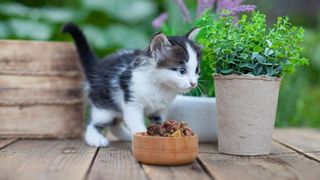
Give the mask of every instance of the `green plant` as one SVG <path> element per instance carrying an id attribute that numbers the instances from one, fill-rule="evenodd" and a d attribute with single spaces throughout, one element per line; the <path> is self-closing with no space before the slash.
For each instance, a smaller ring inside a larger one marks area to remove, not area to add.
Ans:
<path id="1" fill-rule="evenodd" d="M 60 29 L 63 23 L 71 21 L 75 23 L 81 27 L 88 38 L 90 44 L 97 54 L 102 57 L 109 53 L 113 52 L 118 49 L 125 48 L 131 49 L 136 48 L 145 48 L 148 44 L 150 36 L 153 34 L 153 30 L 147 22 L 151 23 L 153 15 L 157 12 L 157 2 L 145 0 L 111 0 L 106 3 L 104 0 L 76 0 L 68 1 L 54 0 L 46 1 L 28 0 L 18 1 L 2 0 L 0 3 L 0 39 L 14 39 L 37 40 L 71 41 L 71 37 L 61 33 Z M 136 9 L 144 9 L 142 12 Z"/>
<path id="2" fill-rule="evenodd" d="M 266 75 L 272 77 L 278 77 L 282 76 L 284 72 L 294 72 L 296 66 L 300 66 L 308 63 L 307 59 L 301 56 L 302 49 L 300 45 L 303 39 L 304 29 L 292 26 L 288 17 L 283 18 L 279 17 L 277 22 L 269 29 L 266 24 L 266 16 L 258 12 L 254 12 L 250 18 L 244 14 L 235 26 L 233 17 L 227 15 L 220 17 L 207 13 L 199 20 L 198 25 L 201 29 L 197 39 L 204 47 L 203 52 L 203 62 L 209 65 L 216 73 L 225 75 L 232 74 L 250 74 L 255 76 Z"/>

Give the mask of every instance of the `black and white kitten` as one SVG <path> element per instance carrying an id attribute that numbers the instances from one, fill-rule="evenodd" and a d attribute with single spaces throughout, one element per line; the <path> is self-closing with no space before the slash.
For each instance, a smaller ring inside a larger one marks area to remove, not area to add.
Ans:
<path id="1" fill-rule="evenodd" d="M 89 86 L 88 93 L 92 104 L 90 121 L 86 128 L 85 139 L 89 145 L 99 147 L 109 145 L 108 140 L 98 131 L 110 124 L 110 131 L 121 140 L 131 140 L 132 134 L 138 132 L 146 131 L 144 120 L 144 116 L 148 116 L 152 119 L 161 121 L 165 118 L 168 106 L 178 93 L 185 93 L 197 86 L 197 82 L 199 75 L 199 67 L 201 52 L 200 48 L 193 41 L 200 29 L 194 29 L 183 36 L 170 36 L 166 37 L 163 33 L 158 33 L 154 35 L 148 47 L 144 50 L 132 50 L 120 51 L 110 55 L 103 60 L 97 61 L 87 42 L 85 37 L 79 28 L 75 24 L 68 23 L 63 26 L 62 32 L 66 33 L 70 33 L 74 40 L 87 80 Z"/>

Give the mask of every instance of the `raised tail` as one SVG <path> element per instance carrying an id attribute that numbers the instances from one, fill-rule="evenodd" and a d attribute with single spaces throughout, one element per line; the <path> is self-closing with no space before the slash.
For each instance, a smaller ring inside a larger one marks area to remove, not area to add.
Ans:
<path id="1" fill-rule="evenodd" d="M 82 64 L 87 80 L 90 81 L 90 76 L 89 76 L 93 67 L 96 62 L 96 58 L 94 54 L 90 48 L 86 39 L 84 35 L 80 29 L 75 24 L 71 23 L 68 23 L 64 24 L 61 30 L 61 32 L 65 33 L 69 33 L 73 38 L 77 49 L 78 54 Z"/>

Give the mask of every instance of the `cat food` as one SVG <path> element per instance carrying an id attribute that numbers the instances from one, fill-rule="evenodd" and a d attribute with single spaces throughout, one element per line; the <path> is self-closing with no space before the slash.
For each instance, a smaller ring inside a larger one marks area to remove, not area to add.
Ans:
<path id="1" fill-rule="evenodd" d="M 193 136 L 194 134 L 191 129 L 192 128 L 189 128 L 185 122 L 178 122 L 174 120 L 167 120 L 162 124 L 152 124 L 147 128 L 147 132 L 142 135 L 153 136 L 172 137 L 176 137 Z"/>

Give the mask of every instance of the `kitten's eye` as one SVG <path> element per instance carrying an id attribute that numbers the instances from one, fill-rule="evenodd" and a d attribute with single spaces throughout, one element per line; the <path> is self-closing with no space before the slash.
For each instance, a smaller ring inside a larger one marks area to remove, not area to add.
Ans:
<path id="1" fill-rule="evenodd" d="M 197 65 L 196 70 L 196 74 L 199 74 L 200 73 L 200 69 Z"/>
<path id="2" fill-rule="evenodd" d="M 181 75 L 185 75 L 186 73 L 186 69 L 184 68 L 179 68 L 178 71 Z"/>

